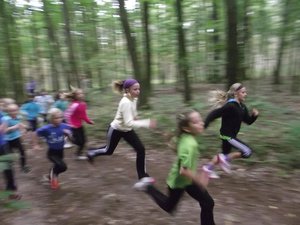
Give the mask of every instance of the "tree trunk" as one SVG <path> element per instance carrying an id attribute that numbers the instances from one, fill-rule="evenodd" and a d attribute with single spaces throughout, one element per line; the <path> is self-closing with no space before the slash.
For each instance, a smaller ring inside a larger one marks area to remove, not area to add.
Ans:
<path id="1" fill-rule="evenodd" d="M 0 0 L 0 15 L 2 16 L 3 34 L 4 37 L 6 54 L 8 66 L 8 76 L 11 83 L 11 89 L 13 93 L 13 97 L 18 104 L 24 101 L 24 85 L 22 73 L 20 65 L 21 65 L 21 49 L 20 42 L 18 38 L 19 36 L 17 30 L 16 24 L 13 16 L 14 12 L 14 8 L 15 6 Z"/>
<path id="2" fill-rule="evenodd" d="M 148 1 L 143 1 L 142 6 L 143 23 L 144 33 L 144 42 L 145 48 L 144 46 L 145 52 L 145 69 L 143 81 L 143 95 L 141 95 L 141 101 L 143 102 L 143 106 L 148 108 L 149 106 L 148 100 L 151 92 L 151 40 L 149 32 L 149 5 Z"/>
<path id="3" fill-rule="evenodd" d="M 65 69 L 64 62 L 63 58 L 61 54 L 59 41 L 55 35 L 55 31 L 52 20 L 50 16 L 50 13 L 49 4 L 47 0 L 43 0 L 43 5 L 44 17 L 47 30 L 47 34 L 49 39 L 49 53 L 51 69 L 51 77 L 56 77 L 54 76 L 60 77 L 59 67 L 61 67 L 63 73 L 67 75 L 67 77 L 65 81 L 69 84 L 70 84 L 70 75 L 68 71 L 68 69 Z M 59 90 L 60 87 L 61 89 L 61 85 L 59 85 L 58 77 L 56 82 L 55 83 L 54 79 L 56 78 L 52 79 L 53 89 Z M 43 78 L 43 80 L 39 82 L 44 85 L 45 85 L 45 81 Z"/>
<path id="4" fill-rule="evenodd" d="M 219 30 L 216 28 L 215 28 L 212 39 L 213 39 L 214 51 L 213 55 L 214 59 L 214 65 L 212 71 L 212 75 L 209 79 L 210 81 L 215 82 L 219 82 L 220 80 L 220 56 L 221 52 L 220 47 L 220 39 Z M 212 20 L 213 20 L 215 24 L 219 23 L 219 17 L 218 12 L 219 10 L 218 3 L 219 5 L 218 0 L 213 0 L 212 7 Z M 219 27 L 217 26 L 216 26 L 214 27 Z"/>
<path id="5" fill-rule="evenodd" d="M 185 103 L 189 103 L 191 101 L 192 97 L 189 79 L 188 67 L 188 63 L 186 53 L 185 40 L 185 36 L 183 28 L 183 19 L 182 4 L 182 0 L 176 0 L 175 5 L 175 7 L 177 15 L 177 29 L 178 49 L 178 68 L 179 76 L 183 78 L 184 84 L 184 101 Z"/>
<path id="6" fill-rule="evenodd" d="M 68 56 L 70 68 L 71 76 L 71 82 L 70 84 L 75 86 L 80 87 L 80 81 L 78 71 L 77 64 L 75 56 L 73 42 L 71 34 L 70 17 L 69 15 L 68 0 L 62 0 L 63 4 L 63 11 L 64 21 L 65 25 L 66 45 L 68 49 Z"/>
<path id="7" fill-rule="evenodd" d="M 240 49 L 241 54 L 240 55 L 240 64 L 239 75 L 241 80 L 247 79 L 248 78 L 247 73 L 249 69 L 250 59 L 251 54 L 250 39 L 251 34 L 250 29 L 250 16 L 248 15 L 249 5 L 249 0 L 244 0 L 243 6 L 243 25 L 241 42 Z"/>
<path id="8" fill-rule="evenodd" d="M 227 57 L 226 69 L 227 87 L 229 87 L 234 83 L 238 81 L 238 74 L 237 74 L 239 66 L 238 48 L 237 41 L 237 11 L 236 0 L 225 0 L 227 10 L 226 14 L 227 14 Z"/>
<path id="9" fill-rule="evenodd" d="M 281 30 L 278 50 L 277 55 L 277 62 L 274 69 L 273 74 L 273 84 L 277 85 L 281 83 L 280 77 L 280 73 L 282 64 L 282 58 L 284 51 L 285 46 L 287 29 L 288 25 L 288 21 L 289 5 L 289 1 L 291 0 L 285 0 L 285 5 L 283 11 L 283 20 Z"/>
<path id="10" fill-rule="evenodd" d="M 125 6 L 124 0 L 118 0 L 119 4 L 119 9 L 120 17 L 123 29 L 124 29 L 129 55 L 130 55 L 133 68 L 133 71 L 135 78 L 139 79 L 141 78 L 140 67 L 140 61 L 139 63 L 136 47 L 136 41 L 134 36 L 132 35 L 128 19 L 128 16 L 126 11 Z"/>

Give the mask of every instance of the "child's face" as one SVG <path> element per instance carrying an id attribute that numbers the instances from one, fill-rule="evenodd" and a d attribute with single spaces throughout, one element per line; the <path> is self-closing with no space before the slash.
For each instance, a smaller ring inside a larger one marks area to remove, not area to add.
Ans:
<path id="1" fill-rule="evenodd" d="M 52 116 L 51 121 L 51 123 L 54 125 L 60 125 L 58 124 L 62 123 L 63 117 L 62 113 L 58 112 L 60 113 L 56 113 Z"/>
<path id="2" fill-rule="evenodd" d="M 77 90 L 76 93 L 76 99 L 79 100 L 83 100 L 84 98 L 84 94 L 82 90 Z"/>
<path id="3" fill-rule="evenodd" d="M 129 88 L 129 92 L 131 96 L 131 97 L 136 98 L 139 96 L 140 92 L 140 84 L 138 83 L 136 83 Z"/>
<path id="4" fill-rule="evenodd" d="M 14 106 L 15 107 L 8 107 L 7 112 L 12 118 L 16 118 L 19 112 L 19 108 Z"/>
<path id="5" fill-rule="evenodd" d="M 236 93 L 236 97 L 239 102 L 241 102 L 245 101 L 245 99 L 247 95 L 247 91 L 245 87 L 242 88 L 238 91 Z"/>
<path id="6" fill-rule="evenodd" d="M 189 117 L 190 118 L 189 125 L 186 129 L 186 131 L 194 135 L 196 135 L 202 133 L 204 129 L 204 124 L 200 114 L 197 112 L 192 112 Z"/>

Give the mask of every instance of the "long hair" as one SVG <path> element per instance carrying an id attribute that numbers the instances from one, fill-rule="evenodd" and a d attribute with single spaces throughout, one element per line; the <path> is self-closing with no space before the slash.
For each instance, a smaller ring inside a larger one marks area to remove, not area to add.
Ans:
<path id="1" fill-rule="evenodd" d="M 117 81 L 113 81 L 112 86 L 113 91 L 116 93 L 122 94 L 124 90 L 123 88 L 124 80 L 115 80 Z"/>
<path id="2" fill-rule="evenodd" d="M 214 90 L 209 92 L 209 96 L 208 101 L 212 108 L 217 108 L 221 107 L 225 104 L 228 99 L 233 98 L 234 98 L 235 92 L 236 92 L 242 88 L 244 86 L 240 83 L 234 83 L 229 89 L 227 92 L 220 90 Z"/>
<path id="3" fill-rule="evenodd" d="M 64 94 L 66 98 L 66 99 L 71 100 L 77 100 L 77 93 L 80 91 L 82 91 L 82 89 L 76 88 L 71 85 L 70 86 L 71 91 L 67 93 L 64 93 Z"/>

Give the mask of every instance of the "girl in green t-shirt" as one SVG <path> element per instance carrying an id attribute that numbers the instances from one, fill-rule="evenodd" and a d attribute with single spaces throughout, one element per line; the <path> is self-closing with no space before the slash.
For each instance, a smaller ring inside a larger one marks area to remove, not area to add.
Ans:
<path id="1" fill-rule="evenodd" d="M 183 195 L 185 190 L 192 198 L 198 201 L 201 208 L 200 219 L 202 225 L 213 225 L 215 224 L 213 216 L 214 201 L 206 189 L 208 184 L 209 178 L 207 173 L 197 173 L 197 164 L 199 156 L 199 150 L 196 136 L 203 132 L 204 128 L 204 124 L 198 111 L 190 110 L 177 115 L 178 125 L 177 157 L 175 162 L 174 162 L 167 178 L 168 195 L 163 194 L 154 186 L 152 181 L 139 182 L 133 187 L 138 190 L 144 191 L 151 196 L 156 203 L 164 210 L 169 213 L 172 213 L 175 209 L 180 199 Z"/>

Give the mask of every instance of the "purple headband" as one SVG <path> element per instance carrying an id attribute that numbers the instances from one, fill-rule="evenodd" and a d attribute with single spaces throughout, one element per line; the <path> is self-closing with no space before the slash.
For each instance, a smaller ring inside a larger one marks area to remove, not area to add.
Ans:
<path id="1" fill-rule="evenodd" d="M 123 83 L 123 88 L 126 89 L 130 88 L 131 86 L 137 83 L 138 83 L 138 81 L 134 79 L 126 79 Z"/>

